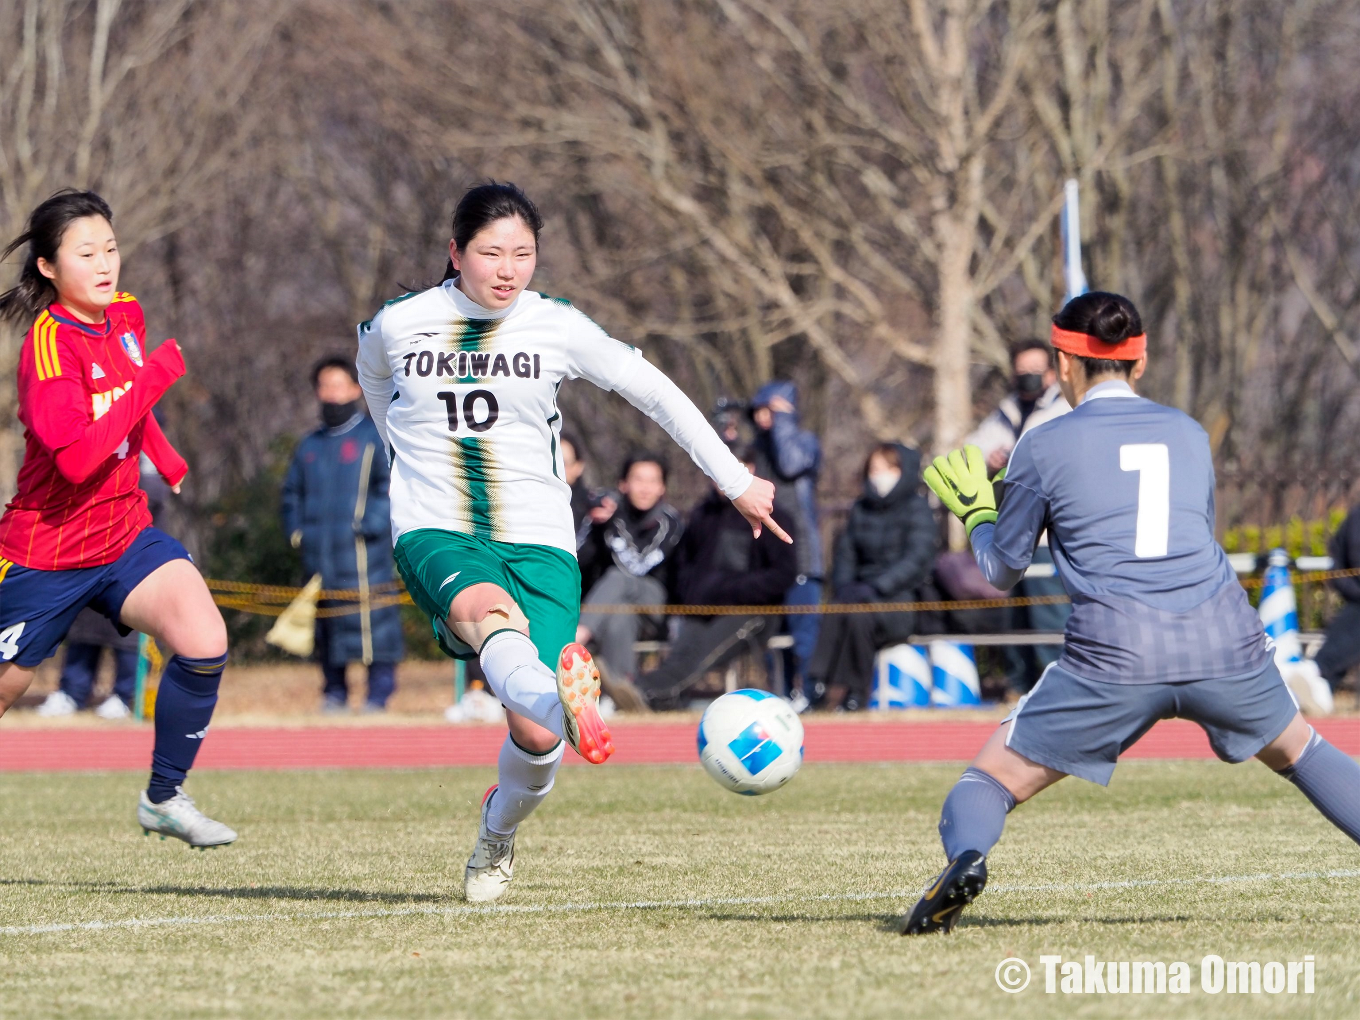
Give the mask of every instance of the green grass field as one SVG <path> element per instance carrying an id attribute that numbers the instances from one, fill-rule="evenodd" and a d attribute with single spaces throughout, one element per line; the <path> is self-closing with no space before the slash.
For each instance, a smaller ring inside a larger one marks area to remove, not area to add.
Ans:
<path id="1" fill-rule="evenodd" d="M 6 775 L 0 778 L 0 1016 L 389 1017 L 926 1016 L 1356 1016 L 1360 1010 L 1360 876 L 1279 877 L 1287 873 L 1360 872 L 1360 851 L 1322 820 L 1293 788 L 1254 764 L 1132 762 L 1122 766 L 1110 791 L 1070 780 L 1017 811 L 991 860 L 992 885 L 951 937 L 900 939 L 896 919 L 942 862 L 935 830 L 938 807 L 959 766 L 808 766 L 790 786 L 765 799 L 723 793 L 695 767 L 564 769 L 552 799 L 520 832 L 515 886 L 504 908 L 472 909 L 461 901 L 461 874 L 490 770 L 202 774 L 192 784 L 203 806 L 243 831 L 238 845 L 206 854 L 143 836 L 131 820 L 139 775 Z M 1038 959 L 1045 952 L 1076 959 L 1189 961 L 1194 975 L 1190 995 L 1046 995 Z M 1205 954 L 1257 961 L 1316 959 L 1315 995 L 1209 995 L 1199 988 L 1199 960 Z M 993 971 L 1006 956 L 1025 959 L 1036 973 L 1028 989 L 1011 996 L 997 989 Z"/>

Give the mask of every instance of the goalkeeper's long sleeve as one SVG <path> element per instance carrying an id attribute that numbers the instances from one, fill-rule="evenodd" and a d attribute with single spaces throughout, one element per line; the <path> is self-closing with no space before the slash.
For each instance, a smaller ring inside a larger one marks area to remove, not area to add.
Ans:
<path id="1" fill-rule="evenodd" d="M 1003 591 L 1013 588 L 1023 576 L 1032 559 L 1035 547 L 1048 525 L 1049 507 L 1047 499 L 1041 494 L 1028 443 L 1022 441 L 1016 448 L 1008 472 L 996 522 L 978 524 L 970 533 L 970 544 L 979 567 L 990 584 Z"/>
<path id="2" fill-rule="evenodd" d="M 1025 567 L 1016 568 L 1005 562 L 997 550 L 994 540 L 994 534 L 998 525 L 990 523 L 983 523 L 975 527 L 969 539 L 975 559 L 988 583 L 1002 591 L 1006 591 L 1014 587 L 1024 576 Z"/>

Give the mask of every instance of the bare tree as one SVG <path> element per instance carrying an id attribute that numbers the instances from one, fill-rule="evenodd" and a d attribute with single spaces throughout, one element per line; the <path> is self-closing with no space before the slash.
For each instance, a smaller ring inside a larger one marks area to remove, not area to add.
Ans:
<path id="1" fill-rule="evenodd" d="M 212 183 L 225 175 L 268 106 L 241 107 L 241 100 L 254 81 L 263 52 L 287 4 L 218 3 L 207 7 L 180 0 L 124 5 L 118 0 L 2 0 L 0 23 L 14 28 L 0 35 L 0 231 L 8 238 L 17 235 L 28 212 L 45 196 L 62 186 L 94 187 L 107 197 L 117 212 L 121 247 L 125 254 L 193 218 Z M 17 337 L 10 330 L 0 343 L 0 417 L 12 421 Z M 10 494 L 17 467 L 18 436 L 8 428 L 0 436 L 0 493 Z"/>

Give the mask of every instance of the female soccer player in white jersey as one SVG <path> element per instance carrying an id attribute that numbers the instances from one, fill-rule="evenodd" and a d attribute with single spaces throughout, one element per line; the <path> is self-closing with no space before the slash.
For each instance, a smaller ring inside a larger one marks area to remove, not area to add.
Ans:
<path id="1" fill-rule="evenodd" d="M 1360 765 L 1324 740 L 1304 721 L 1276 666 L 1260 621 L 1214 538 L 1214 471 L 1207 435 L 1188 415 L 1137 396 L 1131 386 L 1146 369 L 1146 340 L 1137 309 L 1123 296 L 1096 292 L 1075 298 L 1052 320 L 1060 383 L 1073 412 L 1027 432 L 1012 453 L 999 510 L 981 453 L 975 446 L 938 458 L 925 474 L 928 485 L 965 524 L 976 559 L 990 582 L 1004 591 L 1019 581 L 1045 528 L 1061 580 L 1074 602 L 1062 654 L 991 737 L 944 802 L 939 828 L 949 864 L 906 918 L 903 935 L 952 930 L 963 908 L 982 891 L 987 879 L 985 857 L 999 839 L 1008 811 L 1069 774 L 1107 785 L 1119 756 L 1161 718 L 1190 718 L 1204 729 L 1217 756 L 1234 764 L 1255 757 L 1294 783 L 1330 821 L 1360 843 Z"/>
<path id="2" fill-rule="evenodd" d="M 516 828 L 550 792 L 566 741 L 590 763 L 603 763 L 614 748 L 596 708 L 600 678 L 585 647 L 573 642 L 579 615 L 580 583 L 570 497 L 560 446 L 559 386 L 565 379 L 584 378 L 625 398 L 665 428 L 750 522 L 757 536 L 763 526 L 790 541 L 772 518 L 774 485 L 751 476 L 679 388 L 630 346 L 615 340 L 568 302 L 525 290 L 535 270 L 541 215 L 515 185 L 491 183 L 470 189 L 454 211 L 448 268 L 441 285 L 391 301 L 359 330 L 358 372 L 370 411 L 389 448 L 395 559 L 413 599 L 430 616 L 444 651 L 455 657 L 479 657 L 490 686 L 507 710 L 509 734 L 500 754 L 498 783 L 484 796 L 478 838 L 465 872 L 465 893 L 472 902 L 499 899 L 511 883 Z"/>

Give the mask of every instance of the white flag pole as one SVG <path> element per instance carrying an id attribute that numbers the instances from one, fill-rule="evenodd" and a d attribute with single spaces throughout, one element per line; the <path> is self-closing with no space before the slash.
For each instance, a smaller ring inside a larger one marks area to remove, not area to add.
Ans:
<path id="1" fill-rule="evenodd" d="M 1064 202 L 1061 219 L 1061 226 L 1064 254 L 1065 290 L 1065 302 L 1088 291 L 1088 287 L 1081 263 L 1080 211 L 1079 206 L 1079 187 L 1077 179 L 1068 179 L 1064 186 Z"/>

